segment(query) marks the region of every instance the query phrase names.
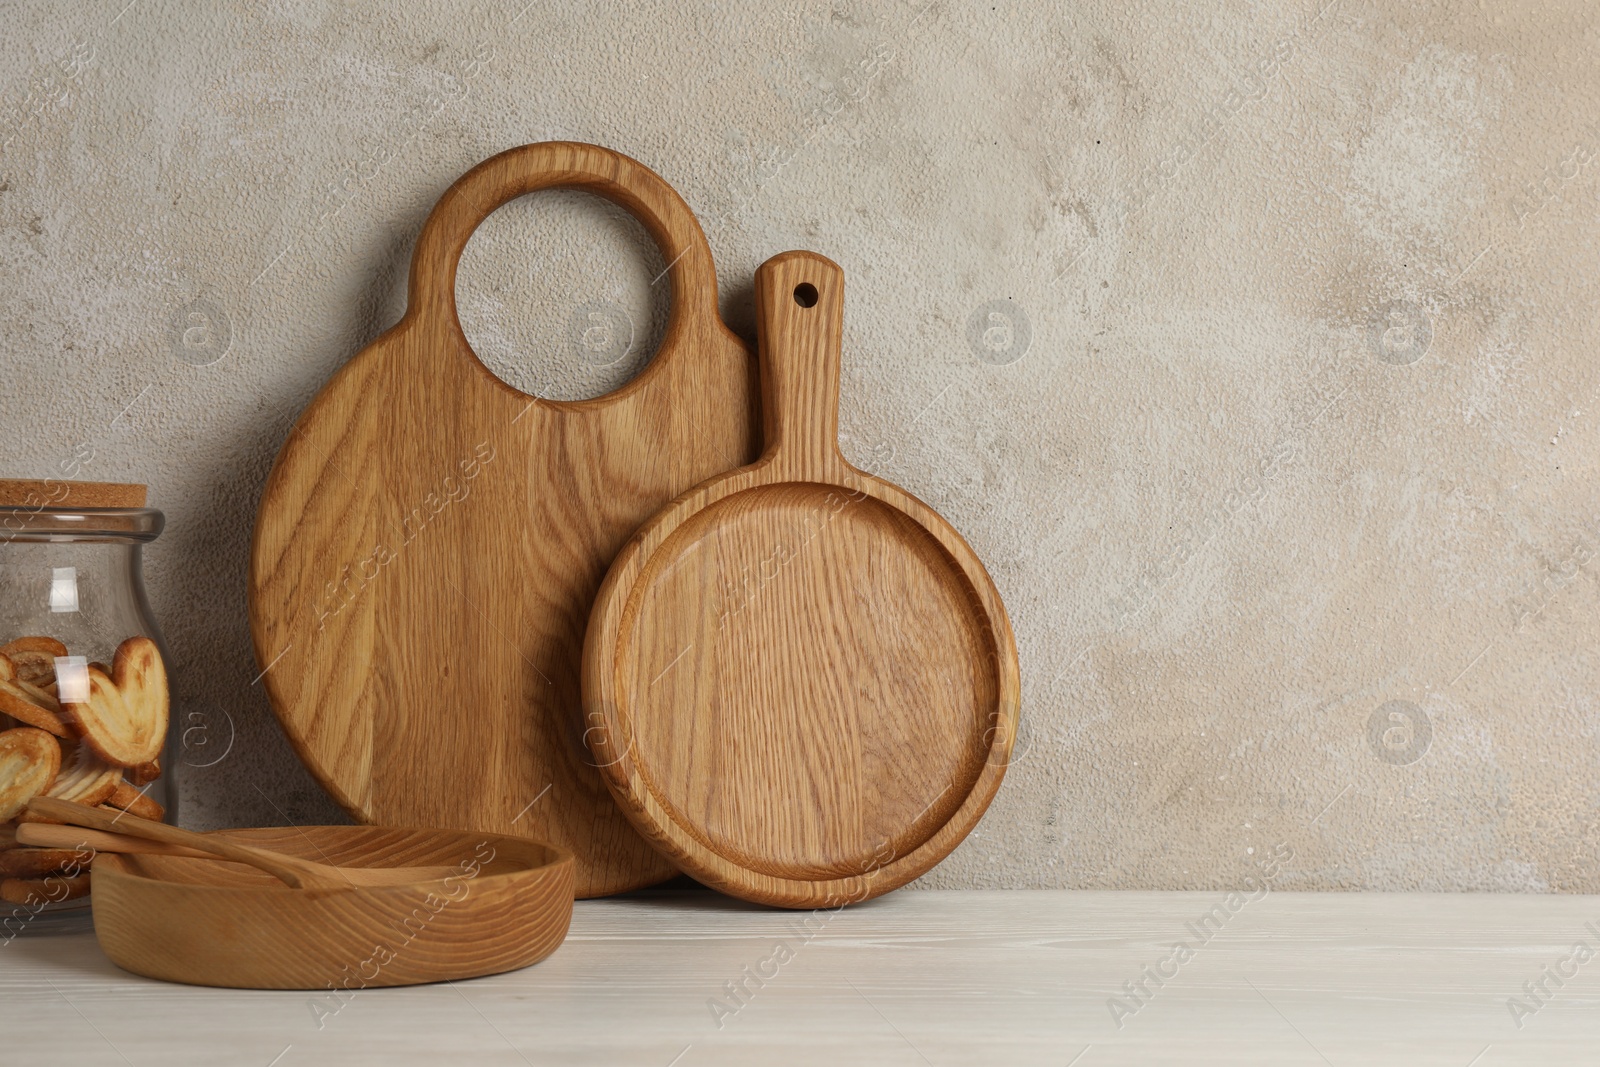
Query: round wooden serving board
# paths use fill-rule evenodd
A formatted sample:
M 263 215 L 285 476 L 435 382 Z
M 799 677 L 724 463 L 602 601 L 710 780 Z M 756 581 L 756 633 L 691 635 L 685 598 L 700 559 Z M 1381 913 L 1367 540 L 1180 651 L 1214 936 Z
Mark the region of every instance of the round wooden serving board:
M 697 486 L 644 526 L 617 557 L 596 600 L 584 651 L 584 701 L 595 759 L 630 820 L 687 873 L 736 897 L 788 907 L 826 906 L 874 897 L 919 876 L 950 852 L 978 821 L 1002 779 L 1019 716 L 1019 676 L 1013 637 L 998 593 L 972 550 L 947 522 L 910 493 L 849 466 L 836 447 L 844 277 L 836 263 L 811 253 L 790 251 L 763 264 L 756 279 L 766 451 L 756 464 Z
M 403 319 L 343 367 L 304 412 L 278 456 L 260 504 L 251 559 L 250 612 L 255 651 L 273 707 L 300 756 L 337 800 L 361 822 L 445 827 L 533 836 L 574 853 L 576 895 L 593 896 L 649 885 L 675 873 L 618 812 L 585 747 L 579 680 L 581 646 L 592 599 L 610 561 L 637 525 L 696 482 L 750 461 L 757 452 L 755 361 L 718 317 L 714 268 L 704 235 L 687 206 L 657 175 L 631 159 L 592 145 L 551 142 L 511 149 L 470 170 L 443 195 L 425 224 L 415 249 Z M 494 210 L 519 195 L 557 186 L 606 196 L 641 219 L 668 262 L 673 304 L 661 348 L 641 374 L 612 394 L 578 403 L 535 399 L 500 381 L 475 357 L 458 323 L 454 298 L 457 263 L 472 231 Z

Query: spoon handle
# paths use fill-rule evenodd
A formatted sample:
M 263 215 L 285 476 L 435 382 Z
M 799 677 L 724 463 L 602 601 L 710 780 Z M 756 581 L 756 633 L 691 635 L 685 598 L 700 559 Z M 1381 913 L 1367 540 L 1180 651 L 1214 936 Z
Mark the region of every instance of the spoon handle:
M 119 812 L 115 813 L 57 798 L 35 797 L 28 804 L 29 811 L 42 817 L 85 828 L 123 834 L 172 845 L 186 846 L 211 855 L 256 867 L 269 873 L 294 888 L 334 888 L 349 884 L 330 868 L 294 857 L 237 843 L 216 835 L 203 835 L 172 826 Z
M 121 833 L 112 833 L 73 826 L 45 823 L 25 822 L 16 827 L 16 841 L 21 845 L 59 849 L 87 848 L 97 852 L 128 854 L 147 854 L 216 860 L 217 856 L 184 846 L 149 841 Z

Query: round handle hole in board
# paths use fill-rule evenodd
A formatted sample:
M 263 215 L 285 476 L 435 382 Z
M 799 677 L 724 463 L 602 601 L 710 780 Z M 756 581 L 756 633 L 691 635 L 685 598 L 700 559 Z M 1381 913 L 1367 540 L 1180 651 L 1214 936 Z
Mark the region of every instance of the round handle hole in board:
M 818 302 L 819 296 L 817 288 L 809 282 L 802 282 L 794 288 L 793 295 L 796 303 L 803 308 L 811 308 Z
M 670 310 L 671 285 L 662 255 L 642 224 L 626 211 L 603 198 L 575 189 L 542 190 L 513 200 L 490 214 L 471 236 L 462 255 L 456 282 L 457 313 L 464 333 L 475 354 L 496 377 L 520 391 L 546 399 L 568 401 L 593 398 L 615 391 L 642 371 L 661 344 Z

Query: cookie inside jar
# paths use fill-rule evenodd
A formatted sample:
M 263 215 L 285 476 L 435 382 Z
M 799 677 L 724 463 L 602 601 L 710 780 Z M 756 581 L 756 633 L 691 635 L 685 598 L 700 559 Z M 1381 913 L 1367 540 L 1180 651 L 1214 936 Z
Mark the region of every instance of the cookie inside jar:
M 44 848 L 18 842 L 18 827 L 43 820 L 28 811 L 28 802 L 39 795 L 69 800 L 133 817 L 159 820 L 172 818 L 169 776 L 170 688 L 166 656 L 142 586 L 142 548 L 162 532 L 163 514 L 146 506 L 145 486 L 52 480 L 0 482 L 0 940 L 85 914 L 92 899 L 93 848 Z

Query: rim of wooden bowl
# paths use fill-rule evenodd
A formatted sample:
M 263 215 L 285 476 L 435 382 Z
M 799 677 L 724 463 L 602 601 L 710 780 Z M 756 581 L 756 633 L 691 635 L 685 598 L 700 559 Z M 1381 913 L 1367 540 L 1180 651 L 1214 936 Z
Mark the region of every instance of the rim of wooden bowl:
M 313 833 L 327 831 L 346 831 L 355 835 L 391 832 L 447 836 L 455 838 L 510 842 L 519 847 L 533 847 L 543 851 L 547 858 L 542 862 L 511 870 L 473 875 L 473 880 L 500 880 L 524 877 L 576 862 L 571 850 L 534 839 L 499 833 L 455 830 L 438 828 L 354 825 L 309 825 L 297 826 L 237 828 L 204 832 L 232 834 L 245 843 L 257 843 L 253 835 L 272 833 Z M 140 869 L 141 861 L 183 858 L 133 854 L 98 853 L 93 861 L 91 872 L 180 887 L 186 891 L 268 892 L 285 894 L 371 892 L 385 890 L 410 891 L 416 887 L 435 884 L 451 876 L 380 886 L 351 884 L 307 890 L 292 887 L 275 880 L 258 884 L 238 884 L 180 881 L 160 877 L 152 872 Z M 321 855 L 297 853 L 299 858 L 326 862 Z M 413 863 L 406 866 L 437 866 L 442 864 Z

